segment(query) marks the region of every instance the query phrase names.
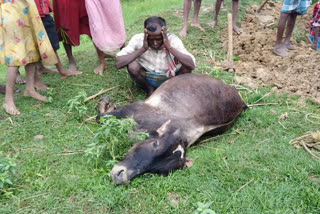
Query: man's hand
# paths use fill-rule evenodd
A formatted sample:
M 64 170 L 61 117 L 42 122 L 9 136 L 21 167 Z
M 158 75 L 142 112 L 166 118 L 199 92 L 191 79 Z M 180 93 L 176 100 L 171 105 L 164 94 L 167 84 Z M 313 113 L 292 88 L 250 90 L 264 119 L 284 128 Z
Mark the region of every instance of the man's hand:
M 149 46 L 148 41 L 148 33 L 147 29 L 144 29 L 144 37 L 143 48 L 146 50 L 148 50 Z
M 165 26 L 162 26 L 161 33 L 162 33 L 163 41 L 163 48 L 166 48 L 168 51 L 170 47 L 171 47 L 167 36 L 167 31 Z

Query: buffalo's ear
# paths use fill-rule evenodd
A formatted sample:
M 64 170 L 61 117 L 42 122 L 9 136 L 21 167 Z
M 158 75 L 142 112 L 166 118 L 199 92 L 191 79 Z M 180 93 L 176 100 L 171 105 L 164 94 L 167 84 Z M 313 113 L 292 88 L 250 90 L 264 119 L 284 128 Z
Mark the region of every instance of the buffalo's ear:
M 166 122 L 162 124 L 160 128 L 157 129 L 158 136 L 160 137 L 164 135 L 164 133 L 168 132 L 169 128 L 169 124 L 171 123 L 171 120 L 167 120 Z

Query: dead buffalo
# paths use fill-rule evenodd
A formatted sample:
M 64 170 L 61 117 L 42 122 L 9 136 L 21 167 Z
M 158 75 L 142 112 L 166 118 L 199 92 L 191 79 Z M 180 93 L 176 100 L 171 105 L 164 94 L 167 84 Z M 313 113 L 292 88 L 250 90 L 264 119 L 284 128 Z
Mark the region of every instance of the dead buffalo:
M 220 81 L 210 78 L 209 76 L 196 74 L 184 74 L 173 78 L 163 83 L 146 101 L 138 101 L 116 110 L 108 108 L 108 100 L 103 101 L 98 105 L 99 113 L 97 117 L 97 121 L 106 114 L 115 116 L 119 118 L 131 117 L 136 121 L 138 125 L 137 129 L 149 132 L 150 138 L 137 143 L 130 149 L 125 158 L 114 166 L 111 172 L 112 179 L 117 184 L 125 184 L 130 182 L 134 178 L 145 173 L 156 173 L 162 175 L 166 175 L 170 172 L 175 170 L 184 168 L 188 160 L 185 155 L 186 149 L 205 133 L 209 132 L 214 134 L 221 133 L 231 127 L 237 116 L 247 107 L 239 95 L 235 88 Z

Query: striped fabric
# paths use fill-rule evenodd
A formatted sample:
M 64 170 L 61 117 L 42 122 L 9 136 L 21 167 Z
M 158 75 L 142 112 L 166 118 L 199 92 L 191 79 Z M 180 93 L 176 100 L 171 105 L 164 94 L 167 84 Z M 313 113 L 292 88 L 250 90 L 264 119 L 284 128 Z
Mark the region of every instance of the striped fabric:
M 304 15 L 306 13 L 307 9 L 310 5 L 311 4 L 311 0 L 284 0 L 282 6 L 281 12 L 284 13 L 297 13 L 299 15 Z

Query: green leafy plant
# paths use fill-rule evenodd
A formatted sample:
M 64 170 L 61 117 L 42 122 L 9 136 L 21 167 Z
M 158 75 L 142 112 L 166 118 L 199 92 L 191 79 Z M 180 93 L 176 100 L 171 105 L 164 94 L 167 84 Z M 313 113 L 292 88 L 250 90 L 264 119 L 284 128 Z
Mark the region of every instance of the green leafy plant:
M 77 120 L 82 120 L 83 116 L 86 115 L 87 111 L 87 108 L 84 101 L 86 99 L 87 95 L 84 91 L 80 91 L 82 92 L 79 92 L 77 96 L 76 96 L 72 99 L 71 99 L 67 102 L 68 108 L 68 112 L 72 112 Z
M 16 164 L 14 159 L 12 158 L 7 157 L 3 156 L 3 152 L 0 151 L 0 189 L 6 188 L 8 185 L 12 185 L 13 184 L 11 178 L 11 177 L 15 172 L 15 168 Z
M 95 136 L 95 142 L 91 143 L 88 147 L 84 154 L 88 157 L 88 161 L 96 160 L 96 162 L 103 157 L 105 157 L 112 162 L 108 163 L 112 165 L 114 164 L 114 160 L 118 160 L 124 157 L 124 156 L 132 145 L 133 144 L 138 141 L 144 140 L 149 135 L 144 132 L 138 132 L 134 131 L 134 127 L 138 124 L 131 118 L 118 119 L 114 116 L 108 115 L 105 119 L 101 117 L 100 121 L 102 125 L 98 130 Z
M 212 210 L 210 209 L 209 208 L 212 203 L 213 202 L 208 202 L 204 204 L 205 203 L 199 202 L 197 202 L 198 208 L 192 213 L 197 214 L 215 214 L 217 213 Z
M 53 97 L 56 93 L 56 92 L 54 88 L 49 88 L 49 90 L 47 92 L 47 101 L 45 102 L 50 103 L 54 102 L 53 101 Z
M 221 71 L 221 69 L 219 67 L 215 66 L 210 72 L 210 76 L 217 76 Z

